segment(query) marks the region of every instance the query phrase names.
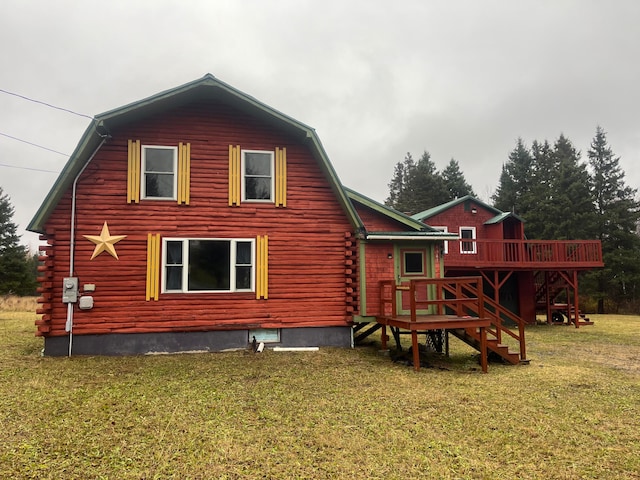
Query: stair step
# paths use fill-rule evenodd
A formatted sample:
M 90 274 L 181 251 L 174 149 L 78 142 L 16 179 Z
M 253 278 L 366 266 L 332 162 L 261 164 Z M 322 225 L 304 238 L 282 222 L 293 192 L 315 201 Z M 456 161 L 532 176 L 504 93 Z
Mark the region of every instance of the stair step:
M 512 364 L 520 364 L 520 357 L 518 353 L 510 352 L 508 346 L 503 344 L 498 343 L 497 339 L 487 339 L 487 348 L 489 352 L 492 352 L 499 356 L 506 361 Z M 477 349 L 479 349 L 480 340 L 463 329 L 457 329 L 452 332 L 456 337 Z

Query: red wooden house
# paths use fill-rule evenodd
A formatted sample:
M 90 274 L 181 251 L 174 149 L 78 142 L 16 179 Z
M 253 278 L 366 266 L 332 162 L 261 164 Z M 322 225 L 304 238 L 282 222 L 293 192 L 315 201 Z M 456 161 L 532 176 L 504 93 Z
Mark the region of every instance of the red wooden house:
M 424 278 L 440 274 L 438 256 L 443 240 L 457 239 L 343 188 L 314 130 L 209 75 L 195 81 L 99 115 L 93 120 L 28 228 L 46 242 L 40 273 L 41 293 L 37 334 L 44 337 L 46 355 L 85 354 L 130 354 L 154 352 L 209 351 L 246 347 L 253 339 L 283 346 L 352 346 L 354 322 L 376 315 L 380 279 Z
M 480 275 L 484 278 L 485 293 L 512 312 L 519 315 L 525 323 L 536 323 L 536 313 L 543 313 L 550 322 L 567 320 L 577 326 L 588 322 L 580 317 L 578 291 L 578 276 L 579 272 L 603 266 L 601 243 L 596 240 L 546 241 L 525 239 L 523 219 L 512 213 L 501 211 L 473 197 L 466 196 L 413 215 L 413 218 L 445 231 L 459 234 L 460 240 L 445 243 L 445 276 Z

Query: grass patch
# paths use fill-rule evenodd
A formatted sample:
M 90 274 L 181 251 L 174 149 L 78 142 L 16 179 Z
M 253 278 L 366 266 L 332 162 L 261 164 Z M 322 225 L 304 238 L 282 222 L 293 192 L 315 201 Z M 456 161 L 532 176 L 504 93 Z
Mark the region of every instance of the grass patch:
M 34 337 L 34 313 L 0 311 L 0 478 L 74 479 L 345 478 L 539 479 L 640 478 L 640 381 L 640 317 L 594 316 L 595 325 L 578 329 L 571 327 L 537 326 L 527 329 L 529 366 L 490 365 L 489 374 L 481 374 L 472 350 L 452 338 L 452 358 L 439 360 L 440 369 L 423 369 L 418 373 L 379 354 L 376 345 L 354 349 L 323 349 L 314 353 L 243 352 L 165 356 L 41 358 L 42 340 Z

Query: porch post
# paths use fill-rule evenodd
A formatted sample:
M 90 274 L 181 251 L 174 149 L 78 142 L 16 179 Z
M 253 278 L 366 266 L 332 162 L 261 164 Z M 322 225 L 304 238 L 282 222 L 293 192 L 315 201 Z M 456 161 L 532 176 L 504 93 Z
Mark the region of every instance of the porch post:
M 573 273 L 573 277 L 574 299 L 574 315 L 575 327 L 579 329 L 579 303 L 578 280 L 578 271 L 574 269 Z

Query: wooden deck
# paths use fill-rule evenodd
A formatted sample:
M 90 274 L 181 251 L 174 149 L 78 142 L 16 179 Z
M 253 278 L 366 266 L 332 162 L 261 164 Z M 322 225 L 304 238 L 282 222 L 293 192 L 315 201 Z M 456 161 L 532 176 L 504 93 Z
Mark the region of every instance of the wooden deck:
M 445 260 L 446 267 L 451 270 L 460 269 L 485 269 L 483 268 L 510 270 L 555 270 L 559 269 L 586 270 L 604 266 L 602 254 L 601 242 L 597 240 L 510 240 L 493 239 L 475 239 L 464 242 L 473 245 L 473 253 L 461 253 L 454 242 L 449 242 L 449 251 L 446 255 Z
M 432 330 L 441 330 L 464 329 L 471 328 L 479 330 L 480 340 L 480 354 L 482 371 L 486 373 L 488 369 L 487 352 L 487 343 L 486 328 L 490 326 L 491 322 L 489 318 L 481 318 L 464 316 L 460 317 L 453 315 L 442 315 L 435 314 L 431 315 L 420 315 L 376 316 L 376 322 L 382 325 L 381 341 L 383 349 L 387 350 L 387 337 L 386 326 L 394 327 L 411 331 L 414 370 L 419 371 L 420 367 L 420 355 L 418 343 L 418 332 Z

